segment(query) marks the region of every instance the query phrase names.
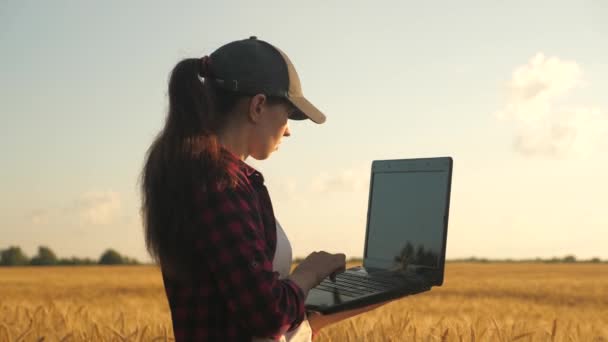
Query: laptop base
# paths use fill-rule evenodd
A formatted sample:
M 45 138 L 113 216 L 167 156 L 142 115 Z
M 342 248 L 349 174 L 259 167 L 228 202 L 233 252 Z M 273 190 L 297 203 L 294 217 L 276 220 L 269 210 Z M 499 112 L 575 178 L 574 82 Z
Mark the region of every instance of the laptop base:
M 357 294 L 350 290 L 330 289 L 326 286 L 321 285 L 310 290 L 307 297 L 305 305 L 308 311 L 315 311 L 324 314 L 329 314 L 346 310 L 359 308 L 389 300 L 423 292 L 430 290 L 432 287 L 416 281 L 416 284 L 405 282 L 389 290 L 385 290 L 368 294 Z M 360 273 L 363 268 L 358 267 L 345 271 L 350 272 Z

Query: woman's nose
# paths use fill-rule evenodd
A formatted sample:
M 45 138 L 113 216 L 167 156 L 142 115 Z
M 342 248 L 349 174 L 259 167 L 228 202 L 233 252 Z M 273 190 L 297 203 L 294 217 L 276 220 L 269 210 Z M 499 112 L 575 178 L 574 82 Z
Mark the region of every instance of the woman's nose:
M 288 137 L 291 135 L 290 131 L 289 126 L 286 126 L 286 128 L 284 132 L 283 136 Z

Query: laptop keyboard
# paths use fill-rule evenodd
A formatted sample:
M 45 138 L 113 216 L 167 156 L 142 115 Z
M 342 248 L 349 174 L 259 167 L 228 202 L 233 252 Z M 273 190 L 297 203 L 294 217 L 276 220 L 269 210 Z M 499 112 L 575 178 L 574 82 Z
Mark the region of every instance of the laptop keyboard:
M 403 286 L 404 284 L 402 279 L 365 275 L 347 271 L 336 275 L 336 282 L 332 282 L 330 279 L 326 278 L 315 288 L 329 292 L 333 292 L 337 291 L 343 294 L 356 297 L 389 290 L 398 286 Z

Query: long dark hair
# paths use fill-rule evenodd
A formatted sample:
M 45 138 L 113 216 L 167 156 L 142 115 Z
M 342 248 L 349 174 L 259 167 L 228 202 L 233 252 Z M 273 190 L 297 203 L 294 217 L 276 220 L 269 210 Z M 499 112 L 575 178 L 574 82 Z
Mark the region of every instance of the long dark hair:
M 194 189 L 201 189 L 210 184 L 222 187 L 235 187 L 238 183 L 238 177 L 227 168 L 227 154 L 222 152 L 218 134 L 232 118 L 233 110 L 241 98 L 250 96 L 225 90 L 215 85 L 208 70 L 202 72 L 207 78 L 201 78 L 201 59 L 185 59 L 177 63 L 171 73 L 168 87 L 169 107 L 164 127 L 155 138 L 148 150 L 141 176 L 141 186 L 142 202 L 141 210 L 147 250 L 156 262 L 161 264 L 164 274 L 176 277 L 188 278 L 188 272 L 193 265 L 192 249 L 185 245 L 194 230 L 201 228 L 195 226 L 196 205 L 194 195 Z M 290 102 L 284 98 L 267 96 L 266 100 L 269 105 Z
M 229 115 L 242 95 L 221 89 L 199 76 L 200 59 L 183 59 L 171 71 L 168 88 L 169 106 L 164 127 L 155 138 L 148 150 L 141 176 L 141 186 L 142 202 L 141 210 L 147 250 L 156 262 L 160 263 L 165 271 L 176 274 L 186 272 L 192 257 L 189 250 L 183 244 L 189 234 L 194 228 L 195 207 L 193 189 L 212 182 L 232 186 L 236 184 L 236 176 L 230 173 L 226 166 L 226 160 L 219 144 L 217 133 L 231 119 Z

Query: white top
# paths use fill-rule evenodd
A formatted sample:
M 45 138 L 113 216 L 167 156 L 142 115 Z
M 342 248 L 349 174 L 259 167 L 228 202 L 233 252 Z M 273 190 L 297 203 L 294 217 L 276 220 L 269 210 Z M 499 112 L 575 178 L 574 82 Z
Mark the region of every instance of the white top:
M 277 237 L 277 242 L 275 254 L 273 261 L 273 270 L 279 273 L 279 278 L 281 279 L 285 278 L 290 274 L 292 262 L 292 250 L 289 240 L 277 219 L 276 223 Z M 307 319 L 305 319 L 300 325 L 299 327 L 281 337 L 280 342 L 312 342 L 312 330 Z M 254 338 L 252 342 L 272 341 L 274 340 L 266 339 Z
M 290 274 L 292 262 L 292 250 L 291 245 L 288 238 L 285 233 L 282 227 L 278 221 L 276 221 L 276 228 L 277 238 L 276 249 L 273 261 L 273 270 L 279 273 L 281 279 L 286 278 Z

